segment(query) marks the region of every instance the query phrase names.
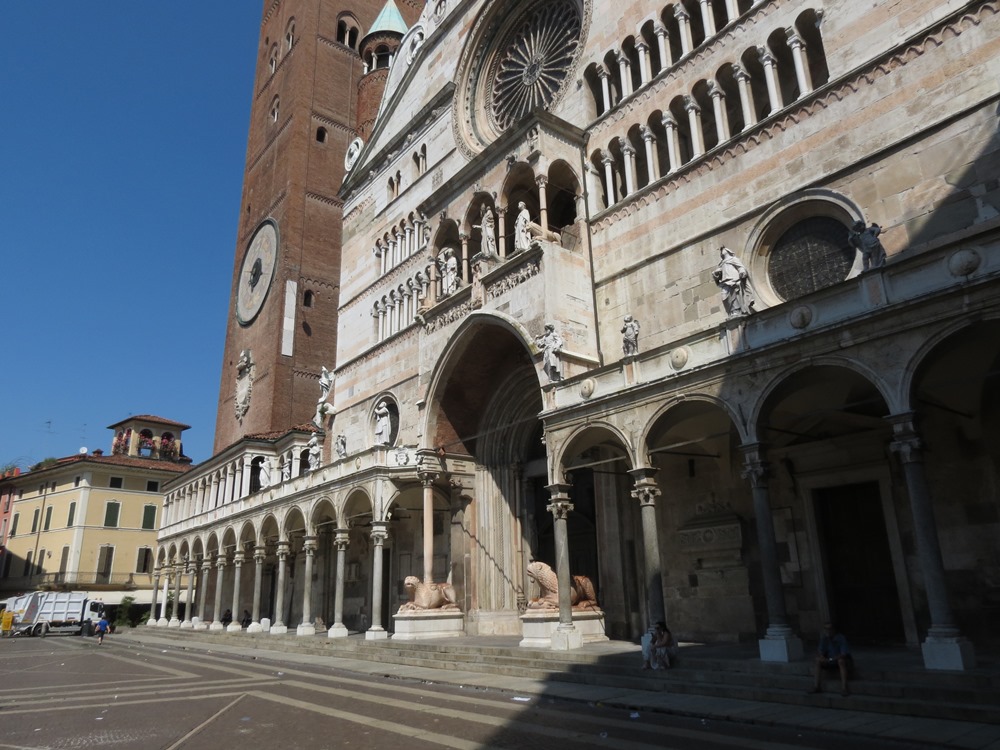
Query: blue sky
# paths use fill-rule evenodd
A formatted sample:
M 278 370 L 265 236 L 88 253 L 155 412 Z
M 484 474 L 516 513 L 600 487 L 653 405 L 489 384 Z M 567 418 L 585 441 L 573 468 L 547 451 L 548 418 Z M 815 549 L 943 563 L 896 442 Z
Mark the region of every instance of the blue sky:
M 15 463 L 23 467 L 47 457 L 75 454 L 81 447 L 110 449 L 111 433 L 106 427 L 133 414 L 154 414 L 191 425 L 185 436 L 185 453 L 200 462 L 211 455 L 261 8 L 261 2 L 206 0 L 188 3 L 108 0 L 99 4 L 57 0 L 13 3 L 4 8 L 5 36 L 0 55 L 4 115 L 0 121 L 0 206 L 3 223 L 0 325 L 5 341 L 0 376 L 0 465 Z

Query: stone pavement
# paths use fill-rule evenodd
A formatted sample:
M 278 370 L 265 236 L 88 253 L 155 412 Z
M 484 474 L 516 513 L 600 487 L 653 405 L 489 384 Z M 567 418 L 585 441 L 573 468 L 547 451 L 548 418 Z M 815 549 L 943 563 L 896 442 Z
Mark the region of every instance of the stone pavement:
M 761 701 L 675 693 L 661 689 L 644 689 L 639 680 L 635 687 L 620 687 L 511 676 L 483 671 L 465 671 L 443 662 L 439 668 L 402 665 L 341 656 L 324 656 L 293 648 L 298 641 L 305 648 L 309 639 L 282 638 L 282 650 L 268 648 L 265 640 L 236 636 L 223 638 L 199 637 L 199 633 L 158 632 L 154 629 L 139 628 L 116 634 L 114 639 L 144 646 L 224 653 L 247 658 L 265 658 L 310 665 L 322 664 L 340 670 L 410 681 L 475 687 L 526 696 L 542 696 L 640 712 L 655 712 L 724 721 L 825 731 L 896 740 L 909 745 L 1000 749 L 1000 724 L 894 715 L 846 709 L 791 705 Z

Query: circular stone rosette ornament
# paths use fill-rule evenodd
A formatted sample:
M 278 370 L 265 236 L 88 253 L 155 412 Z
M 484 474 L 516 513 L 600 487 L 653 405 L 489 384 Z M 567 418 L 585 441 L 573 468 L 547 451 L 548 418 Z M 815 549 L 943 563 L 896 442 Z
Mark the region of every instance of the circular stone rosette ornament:
M 463 150 L 470 154 L 478 153 L 508 129 L 535 111 L 552 109 L 563 95 L 578 63 L 589 22 L 589 3 L 582 0 L 522 0 L 518 2 L 494 3 L 492 10 L 481 17 L 474 29 L 460 65 L 459 86 L 456 93 L 455 124 Z

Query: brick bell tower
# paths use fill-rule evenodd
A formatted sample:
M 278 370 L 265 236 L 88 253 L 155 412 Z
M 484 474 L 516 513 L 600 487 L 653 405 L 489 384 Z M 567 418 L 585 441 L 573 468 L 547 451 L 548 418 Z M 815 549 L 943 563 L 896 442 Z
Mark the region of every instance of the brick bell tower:
M 386 0 L 264 0 L 228 320 L 214 446 L 216 453 L 247 435 L 279 431 L 310 422 L 315 410 L 321 366 L 334 367 L 341 252 L 342 205 L 336 196 L 344 175 L 345 152 L 359 133 L 356 90 L 365 70 L 358 44 L 385 6 Z M 403 19 L 411 24 L 418 18 L 423 1 L 401 2 Z

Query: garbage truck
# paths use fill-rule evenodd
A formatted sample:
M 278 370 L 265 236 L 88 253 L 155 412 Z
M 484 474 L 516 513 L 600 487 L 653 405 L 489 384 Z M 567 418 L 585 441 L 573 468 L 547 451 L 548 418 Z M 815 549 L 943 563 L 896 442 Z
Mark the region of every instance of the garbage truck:
M 101 619 L 104 613 L 104 605 L 101 601 L 88 598 L 87 592 L 36 591 L 10 599 L 7 603 L 7 611 L 13 614 L 12 635 L 21 635 L 44 636 L 50 633 L 88 634 L 92 629 L 93 624 Z

